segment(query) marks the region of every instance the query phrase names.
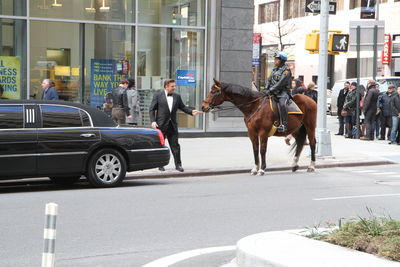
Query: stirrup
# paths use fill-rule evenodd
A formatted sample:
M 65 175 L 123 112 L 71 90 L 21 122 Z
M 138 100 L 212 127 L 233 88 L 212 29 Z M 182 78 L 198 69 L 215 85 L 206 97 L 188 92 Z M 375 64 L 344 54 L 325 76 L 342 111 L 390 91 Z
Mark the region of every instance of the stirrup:
M 282 124 L 277 127 L 277 131 L 280 133 L 285 133 L 287 130 L 286 126 Z

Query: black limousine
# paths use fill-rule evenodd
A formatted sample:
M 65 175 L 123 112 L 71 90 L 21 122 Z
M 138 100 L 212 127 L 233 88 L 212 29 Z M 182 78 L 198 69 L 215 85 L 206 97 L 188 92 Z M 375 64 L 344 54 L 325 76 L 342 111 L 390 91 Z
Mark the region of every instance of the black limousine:
M 41 177 L 48 177 L 57 184 L 71 184 L 77 181 L 83 174 L 94 187 L 111 187 L 120 184 L 125 177 L 127 171 L 142 170 L 164 166 L 169 163 L 170 155 L 169 149 L 165 145 L 162 133 L 158 130 L 143 128 L 117 126 L 106 114 L 99 110 L 86 105 L 61 101 L 13 100 L 0 100 L 0 179 L 7 179 Z

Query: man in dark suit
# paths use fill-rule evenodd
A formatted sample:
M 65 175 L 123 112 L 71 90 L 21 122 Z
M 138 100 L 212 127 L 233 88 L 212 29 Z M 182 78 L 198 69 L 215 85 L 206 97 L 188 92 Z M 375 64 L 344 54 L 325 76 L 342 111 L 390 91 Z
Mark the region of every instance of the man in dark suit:
M 344 118 L 341 114 L 347 93 L 348 93 L 350 86 L 350 82 L 346 81 L 344 85 L 344 88 L 340 90 L 337 100 L 337 112 L 339 123 L 339 130 L 337 134 L 334 135 L 343 135 L 344 133 Z
M 53 81 L 49 79 L 44 79 L 41 85 L 43 90 L 42 99 L 45 100 L 58 100 L 59 98 L 57 91 L 55 90 Z
M 374 140 L 375 132 L 375 119 L 377 111 L 377 104 L 379 95 L 379 91 L 376 87 L 376 82 L 373 80 L 369 80 L 368 83 L 367 88 L 368 90 L 365 97 L 363 109 L 364 109 L 366 128 L 366 136 L 361 137 L 360 140 Z
M 203 112 L 192 109 L 185 106 L 179 94 L 175 93 L 176 85 L 175 80 L 171 79 L 164 80 L 164 90 L 153 95 L 153 98 L 149 109 L 152 128 L 161 130 L 164 136 L 168 141 L 174 158 L 176 170 L 183 172 L 180 153 L 180 146 L 178 142 L 178 129 L 177 116 L 176 114 L 178 109 L 190 115 L 195 115 Z M 160 167 L 161 172 L 165 170 L 164 167 Z

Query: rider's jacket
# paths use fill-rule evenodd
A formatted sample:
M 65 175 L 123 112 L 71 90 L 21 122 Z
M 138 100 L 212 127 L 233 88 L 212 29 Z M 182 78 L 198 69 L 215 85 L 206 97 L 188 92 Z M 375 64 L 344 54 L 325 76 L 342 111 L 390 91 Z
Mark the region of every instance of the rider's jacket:
M 290 90 L 290 86 L 291 78 L 292 77 L 290 69 L 287 64 L 284 64 L 279 67 L 274 68 L 271 73 L 271 74 L 267 81 L 265 88 L 265 90 L 268 90 L 277 96 L 286 95 L 288 94 Z

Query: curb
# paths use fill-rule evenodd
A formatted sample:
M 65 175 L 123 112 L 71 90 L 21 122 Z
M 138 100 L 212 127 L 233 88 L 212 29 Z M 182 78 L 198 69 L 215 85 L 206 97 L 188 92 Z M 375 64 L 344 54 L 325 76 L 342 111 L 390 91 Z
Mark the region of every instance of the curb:
M 166 172 L 157 174 L 153 173 L 145 174 L 140 174 L 138 175 L 133 172 L 127 174 L 125 180 L 140 179 L 147 179 L 170 178 L 182 178 L 203 176 L 220 175 L 234 174 L 249 173 L 251 169 L 245 168 L 247 169 L 208 169 L 192 170 L 184 172 Z M 322 164 L 317 164 L 316 167 L 317 169 L 322 168 L 348 167 L 363 166 L 374 166 L 378 165 L 399 164 L 393 161 L 385 160 L 378 160 L 376 161 L 352 162 L 338 162 Z M 293 167 L 285 166 L 277 167 L 267 168 L 266 172 L 291 171 Z M 307 169 L 308 166 L 304 165 L 300 165 L 299 169 Z
M 311 239 L 289 230 L 290 231 L 274 231 L 261 233 L 248 236 L 241 239 L 237 242 L 236 257 L 236 263 L 238 267 L 251 267 L 255 266 L 262 267 L 293 267 L 297 266 L 318 267 L 322 266 L 333 267 L 361 266 L 365 267 L 388 266 L 399 267 L 400 263 L 366 253 L 331 244 L 326 242 Z

